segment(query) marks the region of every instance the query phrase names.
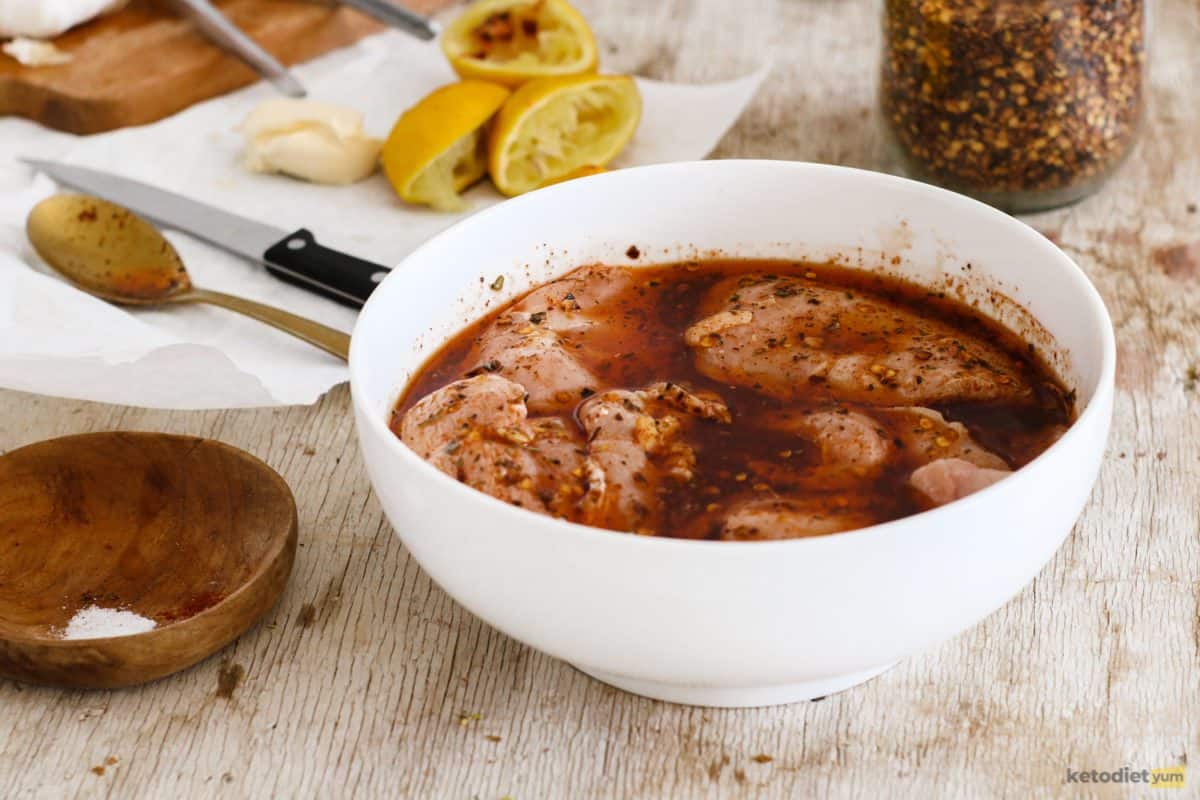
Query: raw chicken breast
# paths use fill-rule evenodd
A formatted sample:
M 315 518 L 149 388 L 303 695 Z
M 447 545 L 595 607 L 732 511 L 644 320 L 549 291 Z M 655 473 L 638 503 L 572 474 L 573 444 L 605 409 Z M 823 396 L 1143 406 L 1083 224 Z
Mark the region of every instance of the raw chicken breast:
M 528 420 L 523 387 L 497 375 L 482 375 L 452 383 L 424 397 L 404 415 L 399 429 L 402 440 L 441 471 L 474 488 L 517 506 L 558 516 L 570 516 L 583 491 L 581 475 L 585 447 L 578 431 L 553 418 Z
M 932 462 L 915 470 L 909 480 L 909 484 L 930 506 L 940 506 L 962 498 L 987 487 L 1012 474 L 1008 469 L 993 469 L 982 467 L 960 458 L 948 458 Z
M 473 370 L 498 373 L 526 387 L 528 408 L 537 414 L 568 410 L 603 383 L 586 364 L 611 361 L 624 353 L 637 353 L 652 297 L 635 295 L 646 303 L 624 302 L 618 314 L 611 303 L 617 297 L 631 293 L 633 271 L 623 267 L 586 267 L 534 291 L 502 314 L 481 334 L 472 360 Z
M 825 410 L 804 411 L 784 410 L 771 415 L 766 421 L 767 427 L 797 436 L 812 443 L 819 452 L 820 464 L 814 477 L 823 481 L 833 479 L 837 472 L 853 480 L 860 480 L 875 477 L 883 468 L 893 453 L 892 435 L 879 421 L 864 413 L 843 408 Z
M 897 304 L 851 289 L 823 285 L 800 277 L 751 274 L 722 280 L 711 289 L 702 308 L 708 313 L 685 332 L 685 342 L 694 350 L 697 369 L 712 379 L 753 389 L 787 401 L 826 391 L 835 399 L 874 405 L 927 405 L 942 402 L 1012 400 L 1031 394 L 1018 365 L 1000 349 L 932 317 L 922 317 Z
M 975 442 L 964 424 L 948 421 L 936 410 L 920 407 L 903 407 L 855 410 L 844 407 L 829 409 L 800 411 L 788 409 L 772 413 L 763 420 L 765 426 L 808 442 L 816 452 L 815 466 L 802 462 L 790 470 L 783 465 L 756 461 L 751 463 L 756 475 L 777 484 L 798 487 L 843 487 L 876 479 L 888 466 L 905 465 L 912 469 L 941 458 L 960 458 L 982 467 L 1003 469 L 1009 466 L 1003 459 Z
M 495 375 L 481 375 L 452 383 L 422 398 L 407 411 L 402 419 L 399 431 L 401 439 L 422 458 L 430 459 L 450 442 L 460 441 L 473 432 L 520 428 L 526 420 L 527 412 L 524 400 L 524 389 L 516 383 Z
M 830 534 L 866 527 L 880 521 L 868 511 L 852 507 L 841 508 L 825 500 L 817 498 L 754 498 L 736 505 L 727 516 L 718 537 L 726 541 L 756 541 L 789 539 Z
M 538 413 L 548 413 L 571 408 L 587 395 L 588 390 L 599 385 L 597 377 L 580 362 L 560 335 L 554 331 L 530 322 L 530 314 L 523 312 L 513 312 L 502 315 L 484 335 L 479 349 L 478 364 L 473 371 L 493 372 L 517 383 L 528 393 L 527 407 Z
M 1008 469 L 1008 464 L 998 455 L 989 451 L 973 440 L 967 428 L 961 423 L 948 421 L 938 412 L 932 409 L 919 407 L 880 409 L 875 412 L 880 419 L 888 423 L 895 436 L 895 444 L 903 450 L 903 457 L 908 464 L 921 465 L 940 459 L 951 458 L 962 460 L 984 468 L 997 469 Z
M 587 461 L 583 470 L 588 489 L 581 505 L 584 522 L 601 527 L 654 534 L 662 513 L 659 491 L 665 480 L 684 484 L 693 478 L 696 462 L 695 451 L 683 438 L 684 428 L 700 419 L 729 423 L 729 411 L 719 399 L 695 395 L 674 384 L 661 383 L 641 391 L 613 390 L 591 397 L 580 406 L 577 415 L 588 442 Z

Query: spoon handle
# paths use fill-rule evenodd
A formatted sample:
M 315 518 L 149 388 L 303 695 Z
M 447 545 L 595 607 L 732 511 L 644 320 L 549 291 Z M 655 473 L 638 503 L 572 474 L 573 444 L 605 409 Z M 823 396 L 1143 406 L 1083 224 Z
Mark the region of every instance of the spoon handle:
M 199 302 L 211 304 L 240 313 L 292 335 L 344 360 L 348 360 L 350 339 L 348 334 L 280 309 L 243 298 L 209 290 L 195 289 L 176 297 L 175 302 Z

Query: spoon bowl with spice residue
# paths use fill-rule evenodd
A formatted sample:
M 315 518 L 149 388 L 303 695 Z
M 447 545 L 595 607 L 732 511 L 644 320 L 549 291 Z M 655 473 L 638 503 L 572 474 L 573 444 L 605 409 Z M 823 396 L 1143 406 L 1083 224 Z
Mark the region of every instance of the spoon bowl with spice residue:
M 42 201 L 29 214 L 26 225 L 27 235 L 38 254 L 55 270 L 82 291 L 116 304 L 134 306 L 155 306 L 184 303 L 207 303 L 243 314 L 307 342 L 343 360 L 348 358 L 350 335 L 285 311 L 243 298 L 194 287 L 177 251 L 153 225 L 121 206 L 87 195 L 59 194 Z
M 111 432 L 70 436 L 32 444 L 0 457 L 0 678 L 71 688 L 117 688 L 153 681 L 194 665 L 241 635 L 275 604 L 290 575 L 297 543 L 297 511 L 289 487 L 269 466 L 243 451 L 212 440 L 154 433 Z

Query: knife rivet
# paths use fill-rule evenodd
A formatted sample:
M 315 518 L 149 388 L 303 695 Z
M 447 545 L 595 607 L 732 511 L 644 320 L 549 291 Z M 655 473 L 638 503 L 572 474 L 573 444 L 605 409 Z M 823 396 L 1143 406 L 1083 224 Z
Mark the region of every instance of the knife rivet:
M 379 271 L 374 273 L 370 276 L 370 280 L 374 283 L 379 284 L 387 275 L 387 273 L 383 271 Z
M 288 249 L 293 251 L 300 250 L 306 247 L 307 243 L 304 239 L 294 238 L 287 241 L 286 245 Z

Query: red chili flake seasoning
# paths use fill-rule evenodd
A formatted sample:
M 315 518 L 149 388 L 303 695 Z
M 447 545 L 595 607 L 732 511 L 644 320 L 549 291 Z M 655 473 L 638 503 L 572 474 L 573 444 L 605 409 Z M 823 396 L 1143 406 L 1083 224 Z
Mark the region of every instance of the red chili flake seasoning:
M 881 98 L 886 122 L 910 171 L 919 177 L 963 191 L 1010 210 L 1032 210 L 1072 202 L 1095 190 L 1121 162 L 1133 143 L 1142 114 L 1144 89 L 1144 0 L 885 0 Z
M 174 609 L 157 614 L 156 619 L 161 622 L 168 623 L 191 618 L 214 606 L 223 600 L 225 595 L 214 592 L 203 592 L 195 596 L 185 604 Z

